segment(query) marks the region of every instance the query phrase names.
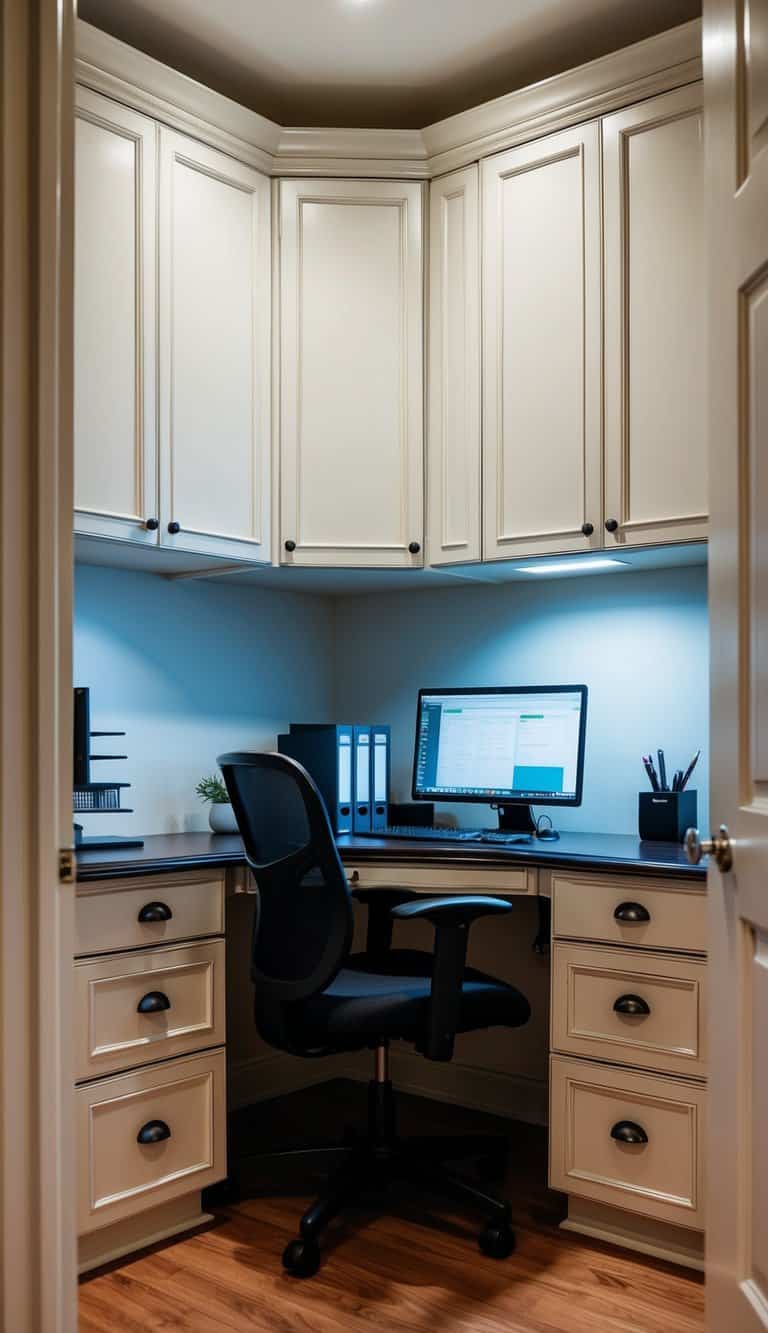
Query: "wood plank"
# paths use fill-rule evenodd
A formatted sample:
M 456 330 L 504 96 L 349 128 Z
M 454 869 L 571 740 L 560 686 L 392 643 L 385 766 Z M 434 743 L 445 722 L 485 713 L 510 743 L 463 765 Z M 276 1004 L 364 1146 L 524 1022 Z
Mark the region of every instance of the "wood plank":
M 514 1256 L 500 1264 L 477 1252 L 477 1220 L 409 1190 L 393 1196 L 390 1214 L 378 1216 L 354 1209 L 334 1224 L 325 1238 L 323 1267 L 310 1282 L 295 1281 L 283 1273 L 279 1258 L 309 1197 L 309 1182 L 265 1181 L 263 1194 L 221 1212 L 213 1226 L 85 1278 L 81 1286 L 81 1333 L 159 1333 L 170 1328 L 185 1333 L 363 1333 L 394 1326 L 405 1333 L 601 1333 L 702 1333 L 704 1294 L 700 1275 L 558 1230 L 564 1199 L 546 1188 L 546 1141 L 541 1129 L 403 1095 L 400 1100 L 403 1132 L 450 1133 L 509 1130 L 513 1147 L 505 1187 L 512 1204 L 519 1244 Z M 341 1118 L 359 1119 L 366 1091 L 360 1085 L 328 1084 L 254 1107 L 233 1117 L 232 1138 L 284 1145 L 310 1128 L 313 1136 L 339 1128 Z

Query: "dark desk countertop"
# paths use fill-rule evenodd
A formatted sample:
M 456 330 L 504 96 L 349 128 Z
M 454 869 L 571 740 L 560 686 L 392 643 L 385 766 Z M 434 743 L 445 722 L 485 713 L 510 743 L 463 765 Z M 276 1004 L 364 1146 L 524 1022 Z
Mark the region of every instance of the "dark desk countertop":
M 341 836 L 338 843 L 342 861 L 348 864 L 385 861 L 394 865 L 419 860 L 422 864 L 498 867 L 510 864 L 525 864 L 539 867 L 606 870 L 629 874 L 652 874 L 668 878 L 706 879 L 706 860 L 696 867 L 688 864 L 682 847 L 675 844 L 642 842 L 632 835 L 562 833 L 559 842 L 535 842 L 529 846 L 503 847 L 460 842 L 422 843 L 414 841 Z M 245 864 L 240 836 L 203 833 L 180 833 L 148 836 L 142 847 L 107 850 L 81 850 L 78 854 L 78 881 L 84 882 L 110 878 L 131 877 L 195 869 L 218 868 Z

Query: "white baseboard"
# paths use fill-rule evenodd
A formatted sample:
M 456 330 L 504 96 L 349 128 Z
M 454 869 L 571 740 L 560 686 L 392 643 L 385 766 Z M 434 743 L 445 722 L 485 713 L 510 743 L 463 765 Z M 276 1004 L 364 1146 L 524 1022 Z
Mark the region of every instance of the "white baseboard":
M 538 1125 L 547 1124 L 548 1091 L 546 1081 L 453 1062 L 446 1063 L 429 1061 L 411 1051 L 394 1049 L 391 1054 L 392 1079 L 397 1089 L 440 1101 L 452 1103 L 508 1118 Z
M 547 1085 L 544 1081 L 453 1062 L 445 1063 L 428 1061 L 410 1051 L 393 1049 L 391 1053 L 392 1081 L 398 1090 L 538 1125 L 547 1124 Z M 371 1062 L 366 1052 L 312 1060 L 276 1053 L 238 1062 L 229 1069 L 228 1109 L 234 1109 L 342 1077 L 366 1082 L 371 1076 Z
M 230 1111 L 261 1101 L 288 1094 L 335 1078 L 353 1076 L 348 1073 L 349 1056 L 331 1056 L 316 1060 L 297 1057 L 278 1052 L 234 1062 L 229 1066 L 227 1103 Z

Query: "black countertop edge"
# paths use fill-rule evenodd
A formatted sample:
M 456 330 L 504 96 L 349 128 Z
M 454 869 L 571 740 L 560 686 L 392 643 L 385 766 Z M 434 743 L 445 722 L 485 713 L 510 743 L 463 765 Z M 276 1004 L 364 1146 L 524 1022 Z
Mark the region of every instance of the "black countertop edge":
M 629 875 L 652 875 L 670 879 L 706 880 L 706 861 L 694 866 L 688 863 L 682 848 L 674 844 L 643 843 L 627 835 L 563 834 L 560 843 L 510 848 L 469 846 L 449 843 L 426 845 L 413 842 L 382 840 L 342 836 L 337 844 L 344 864 L 385 863 L 395 866 L 412 863 L 416 856 L 424 865 L 498 869 L 511 865 L 535 868 L 587 871 L 595 869 Z M 107 851 L 85 850 L 78 854 L 77 881 L 84 883 L 108 879 L 137 878 L 195 870 L 218 869 L 246 865 L 242 844 L 237 835 L 180 834 L 147 836 L 142 848 Z

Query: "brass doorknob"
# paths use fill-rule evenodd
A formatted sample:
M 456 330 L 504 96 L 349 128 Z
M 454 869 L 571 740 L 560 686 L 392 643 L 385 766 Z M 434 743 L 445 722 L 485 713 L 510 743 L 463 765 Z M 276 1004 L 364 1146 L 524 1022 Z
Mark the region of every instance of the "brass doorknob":
M 712 855 L 716 862 L 721 872 L 726 873 L 731 869 L 733 861 L 731 845 L 728 828 L 722 824 L 717 835 L 713 834 L 709 840 L 701 840 L 698 828 L 689 828 L 686 833 L 684 843 L 688 861 L 692 864 L 698 864 L 704 855 Z

